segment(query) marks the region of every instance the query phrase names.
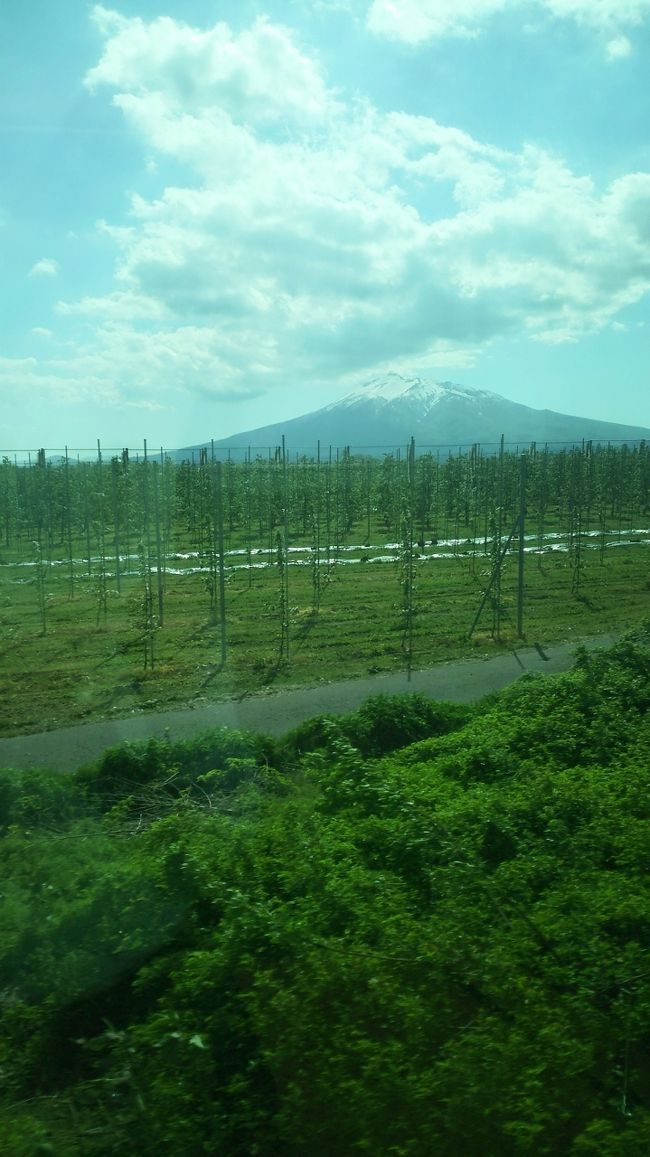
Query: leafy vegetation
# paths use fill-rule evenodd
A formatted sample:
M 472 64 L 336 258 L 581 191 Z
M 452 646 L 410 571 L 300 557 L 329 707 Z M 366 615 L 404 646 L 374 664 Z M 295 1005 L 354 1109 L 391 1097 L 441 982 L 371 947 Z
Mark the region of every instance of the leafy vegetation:
M 186 744 L 157 741 L 115 749 L 73 777 L 5 771 L 0 778 L 2 889 L 0 980 L 4 1090 L 0 1110 L 4 1150 L 12 1155 L 141 1153 L 259 1155 L 391 1154 L 399 1157 L 555 1154 L 646 1157 L 650 1132 L 650 763 L 650 623 L 605 652 L 579 652 L 572 672 L 555 678 L 526 677 L 482 705 L 461 708 L 416 697 L 378 698 L 346 718 L 314 720 L 279 740 L 219 730 Z

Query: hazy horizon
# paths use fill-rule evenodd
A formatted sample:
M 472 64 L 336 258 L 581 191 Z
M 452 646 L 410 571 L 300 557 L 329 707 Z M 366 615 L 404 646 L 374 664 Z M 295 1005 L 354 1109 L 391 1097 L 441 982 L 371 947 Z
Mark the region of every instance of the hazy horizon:
M 126 449 L 135 455 L 143 454 L 146 446 L 147 453 L 154 459 L 163 450 L 167 452 L 172 452 L 184 449 L 191 449 L 204 445 L 209 445 L 211 440 L 216 445 L 223 440 L 209 434 L 180 444 L 156 444 L 146 437 L 138 443 L 126 438 L 121 442 L 111 446 L 100 438 L 95 438 L 87 445 L 74 446 L 67 444 L 59 446 L 29 447 L 13 447 L 9 449 L 0 447 L 0 458 L 4 454 L 14 455 L 21 454 L 21 461 L 28 462 L 32 456 L 36 455 L 37 451 L 43 449 L 53 458 L 67 450 L 73 459 L 75 454 L 83 455 L 84 460 L 95 459 L 100 451 L 103 458 L 115 453 L 119 453 Z M 331 412 L 332 404 L 326 408 L 322 408 L 295 415 L 291 418 L 280 420 L 279 425 L 286 421 L 288 427 L 290 422 L 296 419 L 316 417 L 320 413 Z M 552 414 L 559 414 L 562 418 L 583 420 L 587 422 L 592 421 L 588 415 L 570 415 L 557 411 L 541 410 L 537 411 L 533 407 L 533 412 Z M 462 441 L 461 446 L 468 447 L 478 442 L 486 447 L 498 444 L 489 438 L 479 439 L 468 437 L 467 441 Z M 541 430 L 537 441 L 548 442 L 549 446 L 554 447 L 566 444 L 570 441 L 576 442 L 576 438 L 567 440 L 547 439 Z M 363 397 L 364 388 L 354 392 L 339 400 L 341 404 L 341 413 L 344 417 L 347 396 L 356 401 Z M 385 380 L 377 379 L 381 383 L 378 391 L 374 386 L 368 390 L 368 395 L 371 399 L 379 393 L 384 398 L 387 394 Z M 430 447 L 434 445 L 447 447 L 450 439 L 444 438 L 436 443 L 433 433 L 434 442 L 428 436 L 425 444 L 421 444 L 421 432 L 416 441 L 420 444 Z M 364 448 L 377 448 L 376 443 L 361 442 L 355 437 L 353 441 L 354 452 L 362 452 Z M 289 439 L 288 450 L 304 451 L 304 440 L 294 445 L 291 440 L 291 432 L 288 428 L 286 433 Z M 272 449 L 272 443 L 256 443 L 250 446 L 251 450 Z M 521 444 L 521 438 L 510 439 L 502 433 L 506 440 L 505 445 L 508 447 Z M 236 431 L 232 437 L 236 437 L 241 433 L 242 438 L 257 431 L 255 427 L 248 430 Z M 436 383 L 445 386 L 460 386 L 461 392 L 465 392 L 461 383 Z M 589 439 L 594 439 L 595 435 L 586 430 L 582 436 Z M 385 447 L 393 446 L 397 448 L 402 442 L 386 442 Z M 388 392 L 389 401 L 394 394 L 398 395 L 401 391 L 396 392 L 391 388 Z M 344 437 L 337 445 L 340 446 L 349 444 Z M 630 437 L 622 437 L 620 441 L 630 442 Z M 616 438 L 607 436 L 607 440 L 616 443 Z M 243 441 L 238 448 L 245 449 L 247 444 Z M 620 424 L 622 429 L 633 424 Z M 406 384 L 410 386 L 410 380 L 406 378 Z M 646 431 L 650 437 L 650 428 Z M 336 402 L 333 408 L 338 408 Z M 639 427 L 640 433 L 644 427 Z M 272 422 L 264 425 L 273 425 Z M 607 425 L 616 425 L 614 422 Z M 484 395 L 484 390 L 479 392 Z M 435 424 L 435 416 L 432 423 Z M 432 383 L 426 382 L 427 386 Z

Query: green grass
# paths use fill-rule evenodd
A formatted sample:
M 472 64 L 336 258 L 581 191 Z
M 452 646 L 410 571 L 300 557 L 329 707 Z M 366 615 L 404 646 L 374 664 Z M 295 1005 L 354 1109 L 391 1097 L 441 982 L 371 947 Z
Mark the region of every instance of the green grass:
M 34 570 L 18 564 L 20 552 L 2 552 L 0 572 L 0 644 L 4 656 L 0 680 L 3 707 L 0 735 L 37 731 L 90 720 L 258 692 L 265 688 L 327 681 L 402 668 L 407 664 L 397 563 L 360 562 L 361 555 L 387 553 L 383 547 L 342 554 L 356 562 L 332 568 L 318 611 L 313 611 L 310 567 L 290 567 L 290 659 L 279 662 L 278 568 L 231 571 L 226 588 L 228 655 L 224 668 L 219 663 L 219 628 L 211 623 L 204 575 L 188 573 L 194 559 L 173 563 L 186 573 L 166 576 L 165 626 L 156 632 L 154 670 L 143 670 L 143 651 L 133 619 L 132 602 L 142 580 L 123 577 L 120 596 L 111 577 L 106 625 L 97 621 L 97 575 L 84 576 L 85 563 L 76 567 L 74 598 L 70 598 L 66 565 L 49 568 L 45 576 L 46 630 L 43 634 Z M 588 551 L 580 598 L 571 593 L 571 572 L 567 554 L 553 553 L 526 556 L 524 631 L 526 641 L 552 642 L 628 628 L 647 615 L 650 595 L 649 546 L 640 544 Z M 490 613 L 487 609 L 471 640 L 467 638 L 490 568 L 489 557 L 464 545 L 454 557 L 419 560 L 416 565 L 416 610 L 413 633 L 413 667 L 425 667 L 438 661 L 507 649 L 516 642 L 516 558 L 508 557 L 503 580 L 504 613 L 499 640 L 492 637 Z M 362 543 L 364 534 L 357 528 L 348 535 L 348 543 Z M 386 542 L 386 532 L 374 527 L 372 543 Z M 427 555 L 448 549 L 440 545 L 427 547 Z M 184 549 L 180 535 L 172 549 Z M 246 562 L 242 555 L 227 561 Z

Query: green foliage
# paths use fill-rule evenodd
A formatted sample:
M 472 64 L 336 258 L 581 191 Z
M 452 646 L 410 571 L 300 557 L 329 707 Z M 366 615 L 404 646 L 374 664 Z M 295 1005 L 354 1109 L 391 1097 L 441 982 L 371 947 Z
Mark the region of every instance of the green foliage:
M 434 701 L 416 693 L 392 696 L 379 695 L 369 698 L 358 711 L 345 718 L 345 732 L 351 742 L 366 756 L 376 757 L 395 750 L 426 736 L 446 734 L 462 727 L 472 715 L 473 709 L 465 705 Z
M 281 780 L 268 763 L 274 758 L 274 745 L 267 737 L 220 727 L 184 742 L 153 738 L 140 743 L 126 743 L 106 751 L 100 760 L 76 773 L 76 783 L 92 798 L 98 798 L 106 805 L 117 804 L 120 800 L 142 798 L 143 789 L 149 789 L 145 796 L 154 807 L 166 796 L 176 799 L 205 782 L 208 774 L 212 775 L 211 785 L 218 784 L 221 790 L 232 791 L 239 783 L 252 778 L 270 787 L 281 787 Z M 199 786 L 199 794 L 206 790 Z
M 65 780 L 4 773 L 0 785 L 7 821 L 0 849 L 3 903 L 0 921 L 1 1056 L 6 1083 L 0 1121 L 8 1152 L 278 1155 L 371 1153 L 415 1157 L 598 1155 L 646 1157 L 650 1127 L 650 887 L 646 866 L 650 841 L 650 632 L 647 627 L 606 652 L 580 653 L 574 671 L 560 678 L 525 678 L 479 709 L 457 709 L 413 696 L 373 700 L 345 718 L 314 720 L 277 743 L 222 729 L 188 745 L 163 741 L 109 751 L 97 767 Z
M 57 830 L 87 813 L 88 808 L 72 779 L 51 771 L 37 769 L 27 772 L 14 769 L 0 769 L 0 834 L 4 835 L 11 827 L 29 828 L 44 825 L 51 829 Z
M 328 748 L 333 735 L 343 737 L 364 756 L 377 757 L 403 747 L 422 738 L 446 734 L 463 727 L 475 712 L 475 708 L 466 705 L 431 700 L 423 695 L 412 693 L 391 696 L 379 695 L 368 698 L 358 710 L 342 716 L 319 716 L 305 722 L 287 734 L 279 745 L 281 757 L 291 761 L 308 752 Z

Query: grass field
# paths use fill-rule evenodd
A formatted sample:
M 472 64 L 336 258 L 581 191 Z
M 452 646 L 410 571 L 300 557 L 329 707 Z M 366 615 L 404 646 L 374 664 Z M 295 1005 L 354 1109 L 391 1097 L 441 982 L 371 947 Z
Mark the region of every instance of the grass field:
M 105 579 L 98 572 L 96 559 L 89 568 L 80 543 L 71 598 L 67 564 L 39 566 L 23 552 L 0 554 L 1 735 L 44 730 L 83 721 L 263 691 L 264 687 L 310 683 L 404 668 L 407 658 L 397 547 L 382 540 L 382 530 L 374 527 L 370 545 L 353 528 L 330 567 L 317 610 L 313 607 L 312 571 L 308 547 L 292 543 L 289 577 L 289 658 L 280 660 L 279 575 L 271 552 L 248 555 L 237 542 L 226 556 L 227 660 L 221 665 L 219 627 L 211 620 L 204 561 L 184 548 L 180 537 L 168 554 L 164 585 L 164 626 L 155 632 L 155 668 L 145 670 L 135 607 L 143 585 L 136 559 L 122 560 L 119 595 L 116 590 L 114 560 L 107 559 Z M 525 572 L 524 633 L 527 642 L 564 640 L 629 627 L 647 615 L 650 602 L 650 531 L 586 538 L 580 597 L 571 593 L 571 568 L 561 534 L 549 536 L 540 555 L 529 541 Z M 503 610 L 499 637 L 493 637 L 491 613 L 486 610 L 471 639 L 467 637 L 492 565 L 482 542 L 472 543 L 461 537 L 457 542 L 428 543 L 416 560 L 412 663 L 416 669 L 443 660 L 511 647 L 516 641 L 516 556 L 507 556 L 502 585 Z M 107 583 L 106 614 L 98 613 L 101 583 Z

